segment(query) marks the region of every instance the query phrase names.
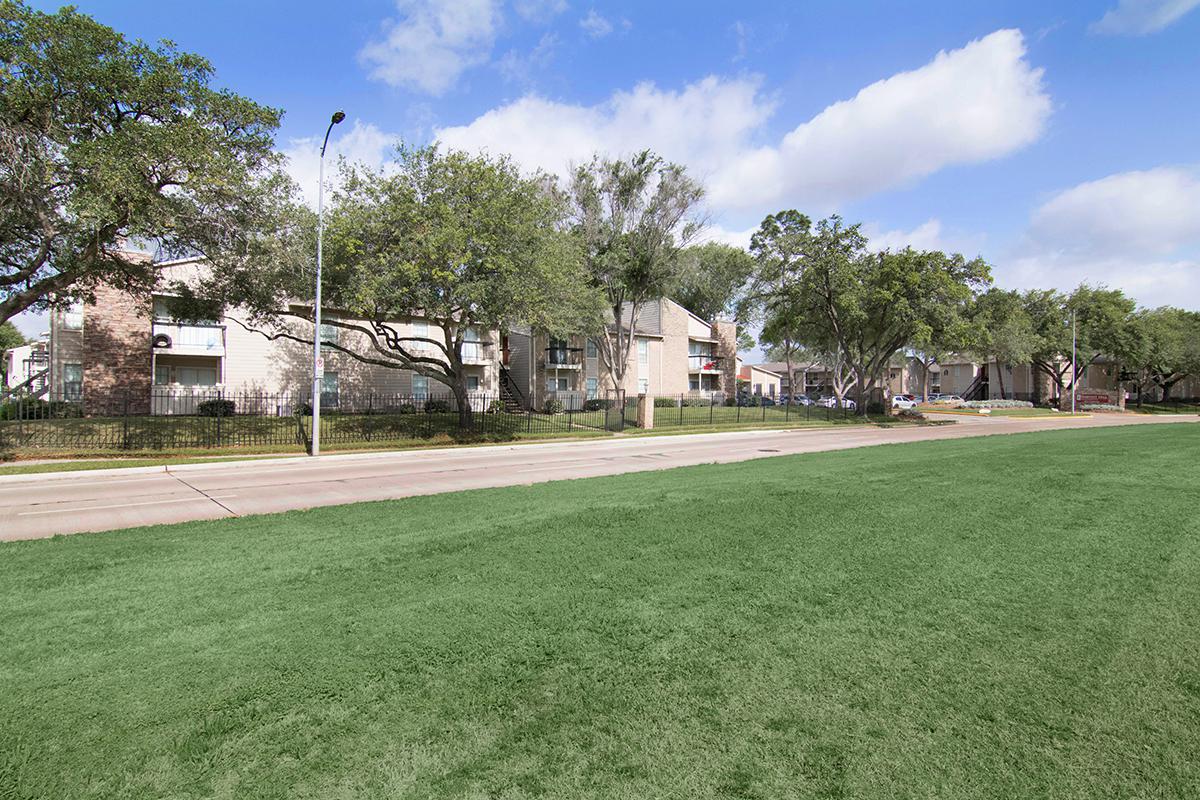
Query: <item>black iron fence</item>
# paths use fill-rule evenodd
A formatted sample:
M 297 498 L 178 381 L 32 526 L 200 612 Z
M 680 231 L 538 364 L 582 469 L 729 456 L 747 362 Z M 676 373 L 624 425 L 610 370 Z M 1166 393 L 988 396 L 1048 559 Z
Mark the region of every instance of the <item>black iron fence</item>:
M 106 393 L 87 393 L 75 400 L 47 400 L 18 395 L 0 404 L 0 452 L 27 451 L 152 450 L 230 447 L 310 446 L 312 430 L 312 402 L 308 392 L 229 392 L 218 389 L 180 390 L 156 386 L 150 391 L 118 390 Z M 322 394 L 320 422 L 322 443 L 342 444 L 470 435 L 505 437 L 593 430 L 620 431 L 625 426 L 624 395 L 609 395 L 588 401 L 575 408 L 537 411 L 518 407 L 498 394 L 470 393 L 461 402 L 450 394 L 335 393 Z
M 851 403 L 841 404 L 831 398 L 826 400 L 801 398 L 786 402 L 768 396 L 750 395 L 729 395 L 719 392 L 690 392 L 679 394 L 650 396 L 647 400 L 654 405 L 654 427 L 697 427 L 744 424 L 784 424 L 806 421 L 830 421 L 850 419 L 856 413 Z M 637 401 L 631 396 L 626 403 L 626 424 L 636 425 Z

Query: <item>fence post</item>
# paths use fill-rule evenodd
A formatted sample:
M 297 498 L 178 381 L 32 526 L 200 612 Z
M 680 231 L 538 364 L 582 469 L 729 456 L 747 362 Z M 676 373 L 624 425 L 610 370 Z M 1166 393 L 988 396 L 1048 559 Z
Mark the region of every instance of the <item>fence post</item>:
M 129 450 L 129 391 L 127 387 L 124 392 L 123 436 L 123 449 Z
M 764 396 L 760 399 L 762 411 L 762 416 L 761 418 L 764 423 L 765 421 L 765 411 L 767 406 L 765 401 L 766 397 Z
M 715 402 L 715 393 L 710 393 L 710 427 L 713 423 Z
M 741 403 L 740 398 L 735 393 L 735 399 L 736 415 L 735 422 L 740 422 Z
M 790 395 L 785 406 L 785 423 L 790 422 L 790 414 L 791 398 Z
M 681 393 L 679 400 L 679 425 L 682 427 L 683 423 L 684 394 Z
M 216 444 L 217 448 L 221 446 L 222 434 L 222 421 L 224 409 L 223 400 L 223 389 L 218 389 L 217 401 Z

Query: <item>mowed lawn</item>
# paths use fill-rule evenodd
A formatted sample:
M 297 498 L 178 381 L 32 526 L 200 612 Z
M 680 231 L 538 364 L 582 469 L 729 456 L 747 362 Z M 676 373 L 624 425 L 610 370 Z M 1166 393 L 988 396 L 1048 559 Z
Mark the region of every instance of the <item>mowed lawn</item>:
M 1081 798 L 1200 797 L 1200 426 L 1192 424 L 1039 433 L 865 449 L 317 510 L 276 516 L 77 536 L 0 547 L 0 798 L 703 798 Z

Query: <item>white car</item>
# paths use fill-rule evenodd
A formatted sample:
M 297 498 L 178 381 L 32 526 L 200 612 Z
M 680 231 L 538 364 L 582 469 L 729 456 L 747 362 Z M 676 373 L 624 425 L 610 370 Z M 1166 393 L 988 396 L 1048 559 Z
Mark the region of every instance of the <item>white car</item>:
M 895 409 L 905 410 L 914 408 L 917 404 L 915 396 L 907 394 L 898 394 L 892 396 L 891 407 Z
M 837 398 L 831 396 L 829 397 L 822 397 L 815 401 L 814 404 L 820 406 L 828 408 L 833 408 L 838 407 Z M 852 399 L 847 398 L 843 402 L 844 407 L 852 410 L 856 408 L 856 402 Z
M 964 401 L 962 397 L 954 394 L 942 394 L 932 401 L 936 404 L 961 405 Z

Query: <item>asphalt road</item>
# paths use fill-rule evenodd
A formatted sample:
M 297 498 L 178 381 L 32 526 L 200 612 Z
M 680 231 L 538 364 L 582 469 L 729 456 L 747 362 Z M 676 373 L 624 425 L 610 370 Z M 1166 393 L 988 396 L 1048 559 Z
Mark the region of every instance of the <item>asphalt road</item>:
M 825 451 L 873 445 L 1065 428 L 1089 428 L 1128 424 L 1184 424 L 1200 421 L 1195 415 L 1134 417 L 1098 415 L 1090 418 L 984 419 L 953 417 L 958 424 L 947 426 L 847 427 L 666 436 L 632 436 L 595 440 L 267 460 L 0 477 L 0 541 L 48 537 L 52 535 L 237 516 L 463 490 L 608 475 L 706 463 L 726 463 L 778 455 Z

